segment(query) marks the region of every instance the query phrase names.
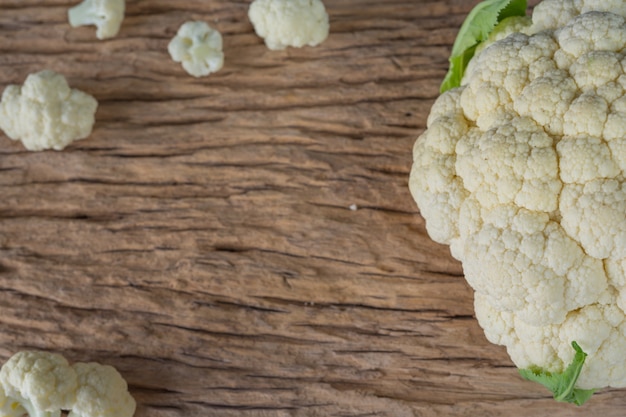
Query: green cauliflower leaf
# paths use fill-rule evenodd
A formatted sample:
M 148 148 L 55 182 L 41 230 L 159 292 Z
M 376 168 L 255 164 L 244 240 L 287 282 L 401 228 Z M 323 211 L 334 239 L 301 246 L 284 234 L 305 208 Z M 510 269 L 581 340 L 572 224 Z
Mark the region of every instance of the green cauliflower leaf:
M 579 406 L 585 403 L 594 393 L 595 389 L 586 389 L 574 388 L 579 377 L 587 355 L 574 340 L 572 346 L 576 352 L 572 361 L 564 371 L 559 373 L 552 373 L 536 367 L 532 367 L 528 369 L 518 370 L 522 377 L 528 380 L 540 383 L 553 393 L 555 400 L 562 402 L 572 403 Z
M 465 70 L 469 62 L 474 55 L 476 48 L 481 42 L 485 41 L 499 22 L 508 17 L 515 16 L 526 16 L 527 0 L 484 0 L 472 9 L 465 20 L 460 29 L 452 49 L 451 55 L 449 59 L 450 63 L 449 69 L 441 85 L 440 89 L 441 93 L 453 88 L 460 86 Z

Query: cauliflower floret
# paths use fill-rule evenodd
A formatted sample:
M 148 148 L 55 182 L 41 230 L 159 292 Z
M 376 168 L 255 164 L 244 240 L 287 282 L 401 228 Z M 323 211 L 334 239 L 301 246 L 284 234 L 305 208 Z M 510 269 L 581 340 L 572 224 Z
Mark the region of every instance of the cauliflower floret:
M 40 351 L 22 351 L 13 355 L 0 369 L 0 417 L 20 417 L 27 414 L 31 417 L 60 417 L 63 411 L 69 411 L 68 417 L 132 417 L 137 404 L 128 391 L 127 383 L 113 367 L 96 363 L 76 363 L 70 366 L 66 359 L 58 354 Z
M 45 70 L 28 76 L 23 86 L 10 85 L 4 90 L 0 104 L 0 127 L 12 140 L 21 140 L 26 149 L 34 151 L 48 149 L 61 150 L 73 141 L 86 138 L 90 135 L 95 121 L 94 115 L 97 108 L 97 101 L 91 96 L 76 89 L 70 89 L 65 78 L 61 75 L 49 70 Z
M 611 380 L 613 386 L 626 387 L 626 374 L 616 364 L 623 362 L 623 347 L 626 343 L 626 317 L 622 309 L 608 301 L 611 296 L 606 294 L 599 298 L 601 302 L 588 305 L 582 308 L 570 311 L 561 323 L 543 326 L 534 326 L 529 324 L 514 313 L 495 307 L 484 294 L 476 292 L 474 303 L 477 320 L 485 329 L 485 334 L 490 342 L 505 345 L 510 356 L 518 367 L 524 369 L 541 364 L 542 368 L 549 372 L 562 372 L 567 364 L 571 362 L 573 354 L 569 341 L 576 341 L 589 356 L 577 383 L 578 387 L 584 389 L 598 388 L 598 381 Z
M 224 61 L 224 55 L 222 51 L 222 38 L 220 33 L 209 26 L 207 23 L 199 21 L 191 21 L 183 24 L 179 29 L 176 36 L 172 39 L 168 46 L 168 50 L 172 58 L 176 62 L 181 62 L 184 69 L 191 75 L 198 77 L 205 76 L 218 71 L 222 68 Z
M 249 7 L 248 15 L 257 35 L 264 39 L 266 46 L 271 50 L 282 50 L 289 46 L 296 47 L 301 47 L 306 45 L 315 46 L 321 43 L 327 38 L 329 31 L 329 17 L 321 0 L 255 0 Z
M 72 27 L 76 27 L 86 25 L 97 25 L 96 37 L 101 40 L 113 37 L 117 35 L 121 26 L 124 17 L 125 9 L 125 0 L 85 0 L 78 5 L 71 8 L 68 12 L 69 22 Z
M 586 254 L 558 223 L 551 221 L 547 213 L 527 210 L 512 204 L 499 205 L 490 210 L 479 205 L 483 211 L 472 210 L 467 214 L 462 211 L 462 216 L 468 216 L 462 223 L 473 227 L 461 227 L 464 250 L 461 256 L 466 279 L 471 286 L 499 310 L 515 312 L 519 318 L 529 325 L 540 326 L 563 322 L 569 312 L 596 302 L 607 289 L 607 280 L 602 261 Z M 470 199 L 467 204 L 476 204 Z
M 135 413 L 136 403 L 128 392 L 127 383 L 117 371 L 116 369 L 110 366 L 93 363 L 77 363 L 72 366 L 77 375 L 79 388 L 76 394 L 76 401 L 67 417 L 130 417 Z
M 70 409 L 76 400 L 76 392 L 78 385 L 76 374 L 64 357 L 58 354 L 36 351 L 23 351 L 15 354 L 0 368 L 0 383 L 10 401 L 16 401 L 28 412 L 30 417 L 44 417 L 59 416 L 62 409 Z
M 459 115 L 460 105 L 459 100 L 460 90 L 451 90 L 449 94 L 442 95 L 435 103 L 427 122 L 429 128 L 425 133 L 421 140 L 415 143 L 414 154 L 414 162 L 411 177 L 414 183 L 412 189 L 417 200 L 430 202 L 421 206 L 422 214 L 429 220 L 427 226 L 429 234 L 433 240 L 442 243 L 452 243 L 459 234 L 458 225 L 448 219 L 458 217 L 461 204 L 469 195 L 462 182 L 455 172 L 456 155 L 455 150 L 456 142 L 467 133 L 469 127 L 465 118 Z M 445 114 L 452 114 L 450 119 Z M 438 163 L 432 163 L 435 158 Z
M 532 18 L 532 32 L 537 33 L 544 30 L 553 30 L 565 26 L 578 15 L 594 11 L 604 12 L 608 12 L 626 17 L 626 3 L 622 0 L 544 0 L 535 6 Z
M 518 368 L 537 367 L 553 372 L 562 372 L 573 357 L 572 342 L 576 341 L 588 355 L 578 383 L 581 388 L 626 387 L 626 219 L 626 3 L 622 0 L 545 0 L 535 7 L 531 24 L 518 19 L 517 32 L 494 35 L 471 60 L 460 86 L 447 91 L 436 101 L 427 122 L 427 129 L 415 143 L 409 186 L 434 241 L 451 245 L 451 254 L 462 262 L 466 278 L 474 290 L 476 315 L 489 340 L 505 346 Z

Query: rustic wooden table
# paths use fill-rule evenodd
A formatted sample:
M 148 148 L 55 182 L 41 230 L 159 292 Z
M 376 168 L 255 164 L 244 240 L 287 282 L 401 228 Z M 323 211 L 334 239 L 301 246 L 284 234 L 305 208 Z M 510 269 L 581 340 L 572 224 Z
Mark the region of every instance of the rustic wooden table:
M 431 242 L 407 187 L 413 141 L 424 128 L 425 120 L 447 66 L 447 57 L 459 24 L 476 0 L 326 0 L 332 33 L 322 47 L 268 51 L 247 21 L 248 0 L 128 0 L 126 18 L 118 38 L 96 41 L 94 27 L 70 28 L 65 14 L 75 0 L 0 0 L 0 87 L 23 82 L 27 74 L 48 68 L 64 73 L 71 85 L 95 96 L 100 102 L 93 136 L 62 151 L 30 152 L 0 133 L 0 360 L 23 348 L 62 352 L 70 360 L 93 360 L 113 365 L 124 375 L 138 404 L 136 417 L 245 416 L 524 416 L 623 415 L 626 399 L 622 390 L 602 390 L 582 409 L 555 403 L 541 387 L 521 380 L 503 348 L 488 344 L 473 316 L 472 293 L 448 248 Z M 167 44 L 182 22 L 193 19 L 206 20 L 223 33 L 226 62 L 222 72 L 195 80 L 168 57 Z

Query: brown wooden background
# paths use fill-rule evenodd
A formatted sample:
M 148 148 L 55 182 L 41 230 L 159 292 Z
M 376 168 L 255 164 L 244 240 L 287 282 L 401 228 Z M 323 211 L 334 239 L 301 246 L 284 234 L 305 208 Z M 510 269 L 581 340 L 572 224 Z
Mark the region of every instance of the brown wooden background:
M 93 136 L 60 152 L 29 152 L 0 133 L 0 360 L 23 348 L 59 351 L 71 360 L 95 360 L 116 366 L 128 381 L 138 405 L 137 417 L 230 416 L 338 416 L 344 417 L 588 415 L 621 416 L 626 408 L 626 396 L 619 389 L 600 392 L 582 409 L 555 403 L 541 387 L 521 380 L 502 347 L 488 344 L 473 316 L 472 293 L 447 248 L 431 242 L 407 188 L 413 141 L 424 128 L 425 120 L 447 66 L 447 59 L 457 28 L 476 0 L 326 0 L 331 20 L 331 36 L 321 47 L 270 52 L 254 34 L 246 16 L 249 0 L 129 0 L 122 31 L 115 40 L 97 41 L 93 27 L 70 29 L 65 12 L 76 0 L 0 0 L 0 87 L 23 82 L 27 74 L 47 68 L 63 73 L 72 85 L 94 95 L 100 102 Z M 167 44 L 184 20 L 206 20 L 223 33 L 226 63 L 221 73 L 195 80 L 168 58 Z

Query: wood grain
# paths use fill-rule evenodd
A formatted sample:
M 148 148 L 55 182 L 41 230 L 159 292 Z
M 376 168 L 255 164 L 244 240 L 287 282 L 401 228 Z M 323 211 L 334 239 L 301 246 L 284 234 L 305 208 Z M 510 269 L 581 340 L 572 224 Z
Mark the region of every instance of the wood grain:
M 71 360 L 93 360 L 117 366 L 138 402 L 137 417 L 260 416 L 468 416 L 585 415 L 591 410 L 606 417 L 622 415 L 626 398 L 619 390 L 599 392 L 582 410 L 556 403 L 539 387 L 520 379 L 502 347 L 488 344 L 473 316 L 472 293 L 447 248 L 431 242 L 407 187 L 413 141 L 421 132 L 447 66 L 447 57 L 457 29 L 474 2 L 413 0 L 328 0 L 332 34 L 321 47 L 269 52 L 254 34 L 246 15 L 249 1 L 129 0 L 121 33 L 110 41 L 96 41 L 93 27 L 69 28 L 65 13 L 75 2 L 60 0 L 0 0 L 0 87 L 23 81 L 27 74 L 47 68 L 63 73 L 72 85 L 94 95 L 100 102 L 93 136 L 60 152 L 29 152 L 0 134 L 0 360 L 23 348 L 59 351 Z M 182 22 L 193 19 L 206 20 L 223 33 L 226 61 L 223 71 L 206 78 L 193 79 L 168 58 L 167 44 Z

